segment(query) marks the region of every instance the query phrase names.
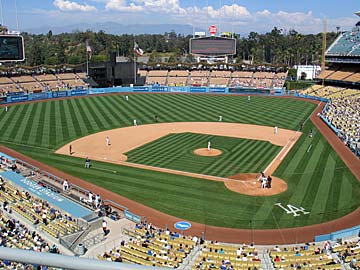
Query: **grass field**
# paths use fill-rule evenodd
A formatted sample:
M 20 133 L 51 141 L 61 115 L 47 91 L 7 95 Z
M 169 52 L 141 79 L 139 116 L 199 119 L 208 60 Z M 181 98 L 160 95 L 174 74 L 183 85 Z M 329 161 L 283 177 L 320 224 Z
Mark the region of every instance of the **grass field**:
M 184 171 L 203 174 L 224 177 L 230 176 L 239 173 L 258 172 L 265 169 L 268 164 L 272 161 L 282 148 L 265 141 L 252 140 L 218 136 L 189 133 L 182 133 L 180 134 L 171 134 L 135 149 L 126 153 L 129 162 L 143 164 L 152 166 Z M 214 157 L 208 157 L 195 155 L 193 151 L 199 148 L 207 148 L 207 141 L 211 141 L 212 147 L 222 151 L 221 155 Z
M 269 197 L 251 197 L 229 191 L 222 183 L 104 163 L 94 162 L 94 169 L 88 170 L 84 169 L 82 159 L 53 154 L 54 150 L 69 141 L 98 131 L 131 125 L 134 118 L 143 124 L 154 122 L 154 115 L 158 115 L 160 122 L 185 121 L 216 121 L 219 115 L 223 115 L 224 121 L 266 125 L 294 129 L 314 110 L 315 105 L 297 100 L 260 97 L 253 97 L 250 103 L 246 101 L 247 97 L 237 96 L 181 95 L 139 95 L 130 95 L 130 99 L 127 103 L 122 96 L 105 96 L 66 100 L 55 100 L 48 102 L 18 105 L 10 108 L 8 113 L 0 111 L 0 142 L 38 160 L 76 176 L 166 213 L 190 220 L 212 225 L 239 228 L 282 228 L 314 224 L 340 217 L 356 209 L 360 204 L 360 187 L 358 182 L 331 147 L 311 123 L 305 124 L 304 133 L 276 172 L 277 176 L 287 181 L 289 189 L 281 194 Z M 304 207 L 311 214 L 294 218 L 275 205 L 279 202 Z M 315 136 L 311 142 L 306 134 L 312 128 Z M 104 172 L 104 168 L 112 171 L 116 170 L 117 174 Z M 311 152 L 307 150 L 312 143 Z

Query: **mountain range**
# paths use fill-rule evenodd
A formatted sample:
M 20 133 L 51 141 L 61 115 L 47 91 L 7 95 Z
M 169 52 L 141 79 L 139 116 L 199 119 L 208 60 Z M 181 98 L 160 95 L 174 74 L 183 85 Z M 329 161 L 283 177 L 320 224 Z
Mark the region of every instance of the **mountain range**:
M 182 34 L 187 35 L 193 33 L 193 29 L 192 25 L 182 24 L 130 24 L 128 25 L 111 22 L 107 22 L 103 23 L 89 24 L 91 23 L 75 24 L 66 26 L 62 26 L 50 27 L 42 26 L 35 28 L 24 29 L 25 32 L 36 34 L 43 34 L 48 33 L 50 29 L 54 34 L 69 32 L 91 30 L 97 32 L 102 30 L 109 34 L 115 34 L 119 35 L 124 34 L 133 34 L 137 35 L 142 34 L 164 34 L 165 32 L 169 32 L 174 31 L 178 34 Z M 195 31 L 204 31 L 203 29 L 195 28 Z

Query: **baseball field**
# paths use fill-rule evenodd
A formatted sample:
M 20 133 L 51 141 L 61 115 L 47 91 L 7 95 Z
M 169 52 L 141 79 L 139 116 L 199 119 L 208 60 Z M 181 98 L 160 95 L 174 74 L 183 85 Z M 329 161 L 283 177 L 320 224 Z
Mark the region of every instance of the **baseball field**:
M 147 94 L 130 95 L 129 101 L 125 100 L 123 95 L 97 96 L 76 99 L 56 100 L 11 106 L 8 112 L 0 110 L 0 143 L 42 162 L 162 212 L 187 220 L 220 227 L 261 229 L 294 227 L 315 224 L 339 218 L 357 209 L 360 205 L 360 185 L 356 178 L 325 139 L 310 121 L 306 121 L 301 136 L 277 169 L 274 175 L 286 181 L 289 189 L 277 195 L 265 197 L 244 195 L 228 190 L 223 183 L 184 176 L 97 161 L 93 161 L 91 169 L 84 169 L 84 160 L 80 158 L 55 154 L 56 149 L 79 138 L 102 131 L 131 126 L 134 119 L 141 125 L 168 122 L 215 122 L 221 114 L 224 122 L 250 124 L 297 130 L 316 108 L 316 104 L 305 102 L 300 100 L 264 97 L 252 97 L 250 102 L 242 96 Z M 278 147 L 268 142 L 192 133 L 183 133 L 169 135 L 126 153 L 130 162 L 220 176 L 225 176 L 242 172 L 256 173 L 272 160 L 279 150 Z M 209 140 L 225 153 L 217 157 L 199 157 L 192 153 L 195 148 L 202 146 Z M 311 129 L 314 137 L 308 137 Z M 185 149 L 185 155 L 178 149 Z M 236 164 L 240 169 L 234 169 Z

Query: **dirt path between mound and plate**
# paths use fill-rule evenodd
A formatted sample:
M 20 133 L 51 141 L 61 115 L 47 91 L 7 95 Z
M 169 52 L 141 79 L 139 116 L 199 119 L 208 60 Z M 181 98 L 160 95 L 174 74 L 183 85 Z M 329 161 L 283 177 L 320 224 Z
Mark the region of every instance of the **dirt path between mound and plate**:
M 315 235 L 326 234 L 339 230 L 352 227 L 360 224 L 360 207 L 357 210 L 341 218 L 324 223 L 308 226 L 284 229 L 258 230 L 252 230 L 216 227 L 192 222 L 192 228 L 185 233 L 200 235 L 204 233 L 206 239 L 234 243 L 249 243 L 253 242 L 256 244 L 281 244 L 313 241 Z M 35 166 L 52 173 L 58 177 L 70 179 L 71 182 L 84 188 L 99 194 L 105 199 L 109 199 L 122 205 L 126 205 L 133 213 L 143 216 L 146 216 L 148 221 L 160 227 L 164 227 L 167 225 L 172 228 L 173 224 L 181 219 L 161 212 L 100 187 L 87 182 L 83 180 L 72 176 L 52 167 L 30 158 L 4 146 L 0 146 L 0 151 L 14 157 L 25 161 Z M 324 103 L 315 110 L 310 119 L 328 141 L 357 178 L 360 182 L 360 161 L 353 154 L 321 119 L 315 115 L 322 110 Z M 317 103 L 316 101 L 301 99 L 308 102 Z M 282 98 L 293 98 L 291 97 L 279 97 Z
M 157 167 L 141 164 L 127 162 L 126 152 L 130 151 L 167 135 L 187 132 L 249 139 L 267 141 L 275 145 L 282 146 L 281 150 L 265 170 L 266 175 L 271 175 L 277 168 L 280 164 L 282 159 L 295 143 L 302 133 L 300 132 L 284 129 L 278 129 L 276 135 L 273 127 L 234 123 L 214 122 L 174 122 L 170 123 L 163 123 L 151 124 L 127 127 L 104 131 L 80 138 L 65 145 L 56 151 L 57 154 L 70 155 L 69 146 L 72 145 L 72 156 L 84 158 L 127 166 L 192 177 L 223 182 L 227 188 L 234 192 L 254 196 L 269 196 L 284 192 L 287 188 L 286 182 L 278 178 L 274 182 L 271 189 L 261 189 L 259 184 L 256 179 L 254 184 L 242 178 L 242 174 L 238 174 L 235 178 L 220 177 L 164 168 Z M 207 146 L 208 141 L 204 141 L 204 146 Z M 107 144 L 107 137 L 110 141 L 110 145 Z

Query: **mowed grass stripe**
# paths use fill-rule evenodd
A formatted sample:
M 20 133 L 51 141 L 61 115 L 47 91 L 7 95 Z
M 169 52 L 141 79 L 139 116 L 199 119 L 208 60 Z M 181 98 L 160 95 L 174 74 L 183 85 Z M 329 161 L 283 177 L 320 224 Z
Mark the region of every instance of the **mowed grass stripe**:
M 18 118 L 13 120 L 13 126 L 8 127 L 8 131 L 5 132 L 5 137 L 7 133 L 8 134 L 9 134 L 8 140 L 15 141 L 16 141 L 16 135 L 17 137 L 18 133 L 23 132 L 22 127 L 23 129 L 24 118 L 25 118 L 28 111 L 29 106 L 24 106 L 23 110 L 20 113 Z
M 19 105 L 15 106 L 12 106 L 7 113 L 5 112 L 4 111 L 1 115 L 0 128 L 0 130 L 5 130 L 9 125 L 13 118 L 14 120 L 15 118 L 15 116 L 18 111 L 19 111 L 21 106 Z M 3 136 L 0 137 L 3 139 Z
M 302 203 L 305 193 L 312 179 L 312 177 L 307 174 L 303 174 L 300 178 L 300 180 L 297 184 L 296 187 L 296 191 L 292 193 L 292 195 L 286 203 L 289 204 L 293 205 L 297 207 L 302 207 L 301 203 Z M 308 171 L 314 172 L 320 159 L 320 155 L 322 152 L 324 148 L 324 144 L 323 143 L 319 143 L 315 148 L 313 152 L 317 154 L 312 155 L 310 159 L 308 159 L 308 162 L 305 168 L 305 172 Z M 284 215 L 280 218 L 280 222 L 285 222 L 286 219 L 288 219 L 288 215 L 285 212 Z M 284 201 L 280 202 L 285 204 L 285 202 Z
M 93 117 L 86 107 L 84 105 L 84 99 L 74 99 L 76 105 L 75 110 L 78 110 L 80 114 L 78 115 L 81 116 L 87 130 L 86 133 L 93 133 L 96 129 L 97 131 L 97 126 Z
M 23 120 L 18 128 L 15 136 L 14 137 L 14 141 L 21 141 L 25 133 L 27 133 L 28 129 L 27 128 L 31 118 L 34 106 L 34 104 L 28 104 L 30 105 L 26 106 L 27 110 L 26 109 L 25 113 L 23 117 Z
M 17 140 L 15 141 L 22 142 L 28 142 L 32 127 L 33 126 L 34 116 L 36 113 L 37 108 L 36 103 L 31 103 L 33 104 L 29 104 L 30 111 L 28 117 L 26 124 L 24 126 L 24 130 L 23 128 L 21 139 L 20 138 Z M 20 135 L 20 132 L 19 133 Z
M 325 167 L 326 169 L 323 175 L 321 176 L 320 181 L 317 185 L 312 185 L 313 190 L 307 192 L 313 196 L 313 201 L 309 198 L 303 200 L 303 205 L 308 204 L 308 202 L 312 202 L 312 206 L 307 208 L 312 210 L 311 211 L 308 218 L 312 218 L 314 215 L 317 218 L 325 212 L 328 197 L 333 195 L 332 185 L 332 181 L 328 181 L 333 178 L 334 171 L 336 163 L 332 157 L 329 154 L 326 159 L 325 155 L 321 157 L 326 160 Z
M 176 134 L 176 136 L 169 134 L 161 138 L 156 140 L 137 148 L 132 150 L 127 153 L 125 153 L 129 158 L 135 161 L 144 159 L 144 157 L 151 156 L 154 152 L 158 150 L 159 146 L 165 144 L 165 145 L 169 142 L 174 143 L 174 144 L 180 141 L 185 140 L 189 137 L 192 136 L 188 133 L 183 133 L 179 134 Z
M 129 126 L 133 125 L 133 120 L 134 120 L 133 116 L 131 116 L 129 111 L 124 104 L 122 99 L 119 97 L 115 96 L 111 98 L 107 96 L 106 102 L 111 105 L 107 109 L 111 109 L 114 115 L 118 120 L 116 121 L 118 122 L 120 126 Z
M 87 129 L 78 109 L 73 99 L 71 100 L 66 100 L 65 103 L 66 107 L 65 107 L 69 112 L 70 113 L 66 116 L 71 119 L 73 123 L 73 127 L 77 137 L 81 136 L 82 134 L 86 134 L 87 130 Z
M 56 138 L 55 142 L 52 142 L 52 146 L 55 148 L 60 143 L 67 139 L 64 138 L 64 130 L 67 130 L 67 128 L 65 128 L 65 122 L 63 127 L 63 125 L 62 114 L 61 116 L 60 105 L 62 103 L 56 102 L 53 103 L 53 107 L 54 107 L 52 111 L 53 114 L 50 120 L 55 122 L 55 126 L 56 134 L 55 138 Z
M 104 111 L 104 112 L 108 112 L 105 114 L 110 118 L 113 123 L 114 127 L 118 126 L 116 127 L 126 126 L 130 125 L 130 119 L 125 120 L 125 118 L 122 114 L 122 111 L 116 109 L 117 104 L 113 101 L 113 97 L 109 97 L 103 96 L 105 97 L 101 97 L 98 101 L 103 105 L 102 107 Z
M 230 150 L 230 153 L 234 154 L 236 153 L 238 159 L 242 159 L 242 157 L 247 155 L 248 151 L 251 151 L 251 146 L 254 146 L 255 142 L 254 140 L 241 140 L 237 145 Z M 205 174 L 213 174 L 214 167 L 215 168 L 217 168 L 223 161 L 222 159 L 218 159 L 215 161 L 206 168 L 202 173 Z
M 82 102 L 80 103 L 87 116 L 89 120 L 92 125 L 94 131 L 104 130 L 106 129 L 104 124 L 105 120 L 104 119 L 100 114 L 99 110 L 98 109 L 94 107 L 94 102 L 91 100 L 93 99 L 81 99 Z
M 92 99 L 94 107 L 98 110 L 100 115 L 101 115 L 104 120 L 104 124 L 106 128 L 112 128 L 116 126 L 117 120 L 111 112 L 110 114 L 110 110 L 104 108 L 109 105 L 104 101 L 103 97 L 100 98 L 94 98 Z
M 41 103 L 40 108 L 40 115 L 37 122 L 34 122 L 35 125 L 37 130 L 36 133 L 35 143 L 38 145 L 43 145 L 41 146 L 46 147 L 46 145 L 42 144 L 42 140 L 44 132 L 43 133 L 44 129 L 45 125 L 44 126 L 46 108 L 47 106 L 47 102 L 45 103 Z
M 108 118 L 106 118 L 101 107 L 97 107 L 96 99 L 84 99 L 84 102 L 89 111 L 92 113 L 98 128 L 99 130 L 109 129 L 112 125 Z
M 32 118 L 31 117 L 32 123 L 29 132 L 28 140 L 27 140 L 26 144 L 30 145 L 34 145 L 37 137 L 38 126 L 40 117 L 41 117 L 43 103 L 36 103 L 36 110 Z M 39 145 L 38 143 L 37 145 Z
M 158 166 L 162 167 L 169 163 L 169 161 L 176 159 L 182 155 L 183 155 L 187 148 L 190 147 L 192 148 L 195 145 L 201 142 L 204 138 L 201 136 L 197 136 L 193 134 L 189 133 L 186 137 L 175 141 L 167 141 L 165 145 L 163 145 L 150 156 L 147 158 L 142 158 L 146 160 L 147 164 L 153 164 L 154 166 Z
M 15 114 L 14 114 L 12 119 L 9 119 L 11 120 L 6 122 L 8 122 L 6 126 L 2 128 L 2 135 L 6 141 L 7 140 L 11 141 L 15 138 L 13 137 L 11 137 L 11 133 L 15 131 L 16 132 L 17 130 L 16 125 L 20 123 L 23 118 L 24 113 L 26 110 L 26 106 L 21 107 L 21 105 L 18 110 L 16 110 Z
M 45 105 L 45 109 L 44 113 L 43 122 L 38 124 L 40 124 L 43 126 L 42 135 L 41 145 L 46 146 L 44 147 L 49 147 L 50 139 L 50 135 L 51 131 L 50 128 L 50 124 L 51 118 L 50 120 L 51 114 L 51 102 L 46 102 Z
M 71 137 L 75 137 L 76 135 L 71 118 L 69 115 L 68 109 L 69 108 L 65 109 L 65 102 L 66 101 L 62 100 L 58 102 L 59 104 L 59 113 L 60 113 L 59 117 L 61 121 L 63 138 L 64 138 L 65 142 L 67 142 Z

